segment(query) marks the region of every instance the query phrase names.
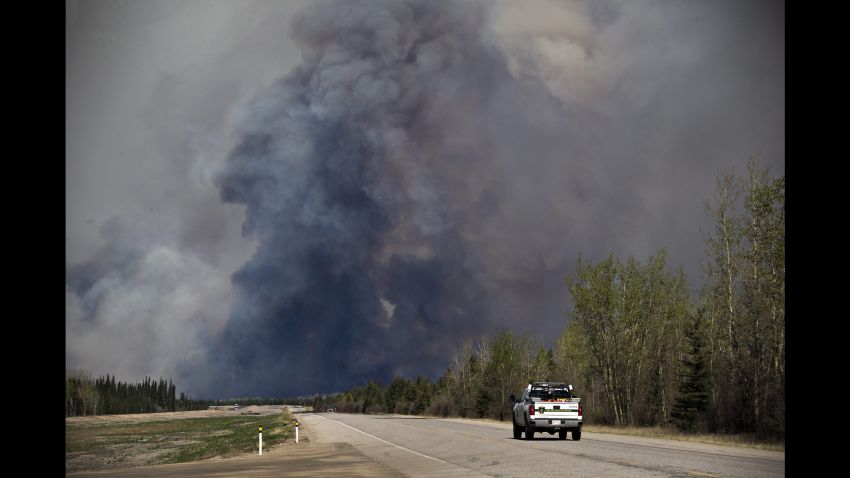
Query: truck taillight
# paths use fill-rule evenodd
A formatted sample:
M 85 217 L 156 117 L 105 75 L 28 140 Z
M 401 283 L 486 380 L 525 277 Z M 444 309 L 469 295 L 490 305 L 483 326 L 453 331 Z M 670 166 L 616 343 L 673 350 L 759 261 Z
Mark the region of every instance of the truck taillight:
M 580 402 L 579 404 L 578 411 L 578 415 L 581 416 L 583 416 L 583 406 Z
M 529 415 L 532 416 L 536 413 L 535 412 L 534 403 L 532 402 L 529 407 Z

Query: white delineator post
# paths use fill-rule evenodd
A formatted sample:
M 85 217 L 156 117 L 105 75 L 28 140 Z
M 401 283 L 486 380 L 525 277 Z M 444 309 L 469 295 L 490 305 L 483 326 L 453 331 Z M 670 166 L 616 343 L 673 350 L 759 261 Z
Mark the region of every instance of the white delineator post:
M 259 454 L 261 457 L 262 453 L 262 426 L 259 426 Z
M 297 420 L 295 423 L 295 443 L 297 444 L 299 441 L 299 424 Z

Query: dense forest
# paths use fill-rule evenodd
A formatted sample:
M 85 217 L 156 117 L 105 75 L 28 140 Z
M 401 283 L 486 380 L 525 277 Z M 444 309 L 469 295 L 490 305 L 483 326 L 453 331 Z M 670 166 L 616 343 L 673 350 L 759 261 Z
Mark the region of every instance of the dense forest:
M 674 426 L 683 430 L 722 433 L 750 433 L 762 438 L 785 439 L 785 179 L 773 179 L 751 159 L 744 180 L 730 173 L 716 179 L 716 196 L 704 205 L 713 222 L 713 229 L 705 234 L 704 285 L 699 291 L 690 291 L 683 271 L 669 269 L 663 249 L 643 263 L 633 258 L 622 260 L 612 255 L 597 262 L 578 258 L 576 272 L 565 280 L 570 299 L 565 328 L 552 349 L 507 330 L 467 343 L 452 356 L 445 372 L 435 383 L 419 376 L 413 382 L 400 377 L 385 385 L 371 382 L 342 393 L 312 397 L 315 409 L 370 413 L 382 412 L 510 419 L 509 395 L 518 394 L 531 380 L 565 381 L 575 386 L 585 405 L 585 423 L 627 426 Z
M 714 227 L 705 234 L 704 283 L 700 290 L 690 291 L 684 271 L 669 269 L 663 248 L 644 262 L 631 258 L 622 260 L 613 254 L 596 262 L 578 257 L 575 273 L 565 279 L 570 301 L 564 329 L 552 348 L 506 329 L 467 343 L 450 357 L 444 373 L 435 383 L 423 376 L 411 381 L 400 377 L 385 385 L 373 381 L 341 393 L 284 399 L 255 398 L 195 401 L 179 395 L 171 382 L 146 380 L 137 384 L 120 383 L 109 377 L 94 379 L 78 374 L 67 379 L 66 415 L 145 412 L 200 409 L 210 405 L 287 403 L 312 405 L 317 411 L 333 408 L 340 412 L 421 414 L 510 419 L 509 395 L 520 393 L 531 380 L 563 381 L 574 385 L 584 404 L 585 423 L 625 426 L 674 426 L 682 430 L 721 433 L 751 433 L 763 439 L 785 439 L 785 178 L 772 178 L 751 159 L 745 179 L 738 178 L 731 172 L 716 179 L 716 195 L 704 205 Z
M 143 381 L 136 383 L 118 382 L 114 376 L 99 377 L 94 380 L 86 371 L 72 370 L 66 373 L 66 392 L 65 415 L 70 416 L 159 412 L 166 411 L 194 410 L 208 408 L 208 402 L 192 400 L 181 393 L 179 398 L 176 394 L 176 387 L 169 378 L 168 382 L 161 378 L 157 381 L 147 377 Z

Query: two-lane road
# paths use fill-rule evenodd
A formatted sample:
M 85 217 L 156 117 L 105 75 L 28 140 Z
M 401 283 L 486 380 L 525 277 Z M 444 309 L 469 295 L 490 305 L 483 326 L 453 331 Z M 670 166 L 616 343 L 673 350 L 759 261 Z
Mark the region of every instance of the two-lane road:
M 581 441 L 559 440 L 556 435 L 536 434 L 533 441 L 512 439 L 510 423 L 384 415 L 323 414 L 299 414 L 299 418 L 315 441 L 321 443 L 346 442 L 371 459 L 409 476 L 568 476 L 572 477 L 589 476 L 624 477 L 647 476 L 715 476 L 730 477 L 785 476 L 785 453 L 779 452 L 657 439 L 604 434 L 583 433 Z
M 368 477 L 474 477 L 479 476 L 520 477 L 564 476 L 575 477 L 772 477 L 785 475 L 785 453 L 667 440 L 583 432 L 581 441 L 559 440 L 556 435 L 536 434 L 533 441 L 513 439 L 510 423 L 473 420 L 429 418 L 394 415 L 362 415 L 327 413 L 296 413 L 301 424 L 299 445 L 292 440 L 272 446 L 259 457 L 256 452 L 226 459 L 217 458 L 198 462 L 74 473 L 67 476 L 81 478 L 127 478 L 252 477 L 256 478 L 361 476 Z

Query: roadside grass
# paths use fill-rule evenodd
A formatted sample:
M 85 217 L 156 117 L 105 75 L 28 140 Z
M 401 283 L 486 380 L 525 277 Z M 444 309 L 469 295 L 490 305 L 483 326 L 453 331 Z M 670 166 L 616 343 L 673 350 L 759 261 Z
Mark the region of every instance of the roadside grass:
M 657 427 L 621 427 L 584 424 L 582 430 L 586 432 L 614 434 L 695 442 L 785 452 L 785 442 L 774 442 L 757 439 L 754 434 L 730 435 L 726 434 L 686 433 L 673 428 Z M 510 417 L 503 421 L 489 418 L 475 418 L 447 417 L 423 414 L 418 416 L 438 419 L 451 418 L 503 424 L 510 424 Z
M 785 442 L 773 442 L 761 440 L 750 434 L 730 435 L 723 434 L 687 433 L 674 429 L 662 427 L 620 427 L 597 425 L 585 425 L 581 428 L 588 433 L 604 433 L 667 439 L 751 448 L 785 452 Z
M 255 415 L 164 420 L 138 423 L 82 424 L 66 423 L 66 471 L 88 470 L 187 462 L 217 457 L 225 457 L 257 451 L 258 442 L 258 426 L 263 425 L 263 449 L 280 444 L 295 435 L 291 423 L 293 418 L 286 408 L 280 414 L 260 416 Z

